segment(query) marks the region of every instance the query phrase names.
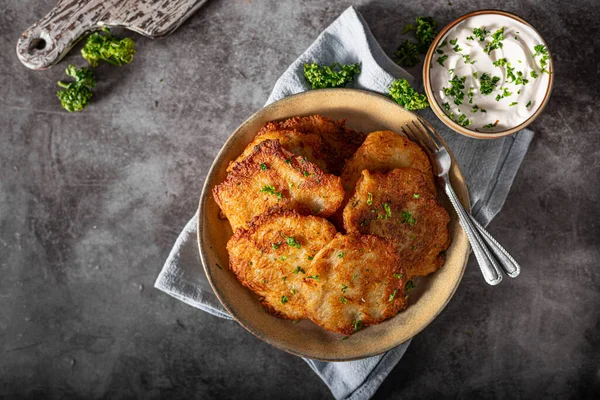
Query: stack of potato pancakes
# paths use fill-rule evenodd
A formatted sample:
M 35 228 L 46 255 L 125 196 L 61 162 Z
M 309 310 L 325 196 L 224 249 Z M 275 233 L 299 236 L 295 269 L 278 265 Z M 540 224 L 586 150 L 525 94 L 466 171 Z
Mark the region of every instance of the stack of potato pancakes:
M 407 306 L 406 284 L 412 277 L 428 275 L 442 267 L 450 240 L 448 226 L 450 219 L 446 210 L 439 204 L 430 161 L 421 147 L 404 136 L 391 131 L 378 131 L 367 134 L 347 129 L 344 121 L 334 121 L 318 115 L 267 123 L 238 158 L 229 165 L 227 178 L 213 189 L 214 198 L 231 225 L 234 234 L 228 242 L 229 266 L 240 282 L 257 294 L 266 310 L 280 317 L 296 320 L 307 318 L 328 330 L 349 335 L 365 326 L 377 324 L 395 315 Z

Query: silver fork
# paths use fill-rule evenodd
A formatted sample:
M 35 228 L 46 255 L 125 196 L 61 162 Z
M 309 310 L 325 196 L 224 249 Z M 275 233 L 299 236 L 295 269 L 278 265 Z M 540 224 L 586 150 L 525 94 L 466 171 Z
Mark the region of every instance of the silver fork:
M 457 213 L 460 223 L 464 230 L 471 245 L 485 280 L 489 285 L 498 285 L 502 280 L 502 271 L 513 278 L 520 274 L 520 266 L 508 252 L 480 225 L 470 213 L 465 210 L 453 189 L 448 175 L 452 160 L 444 145 L 438 140 L 437 135 L 431 126 L 425 121 L 419 119 L 405 124 L 404 133 L 411 139 L 422 146 L 433 161 L 434 172 L 444 184 L 444 189 Z

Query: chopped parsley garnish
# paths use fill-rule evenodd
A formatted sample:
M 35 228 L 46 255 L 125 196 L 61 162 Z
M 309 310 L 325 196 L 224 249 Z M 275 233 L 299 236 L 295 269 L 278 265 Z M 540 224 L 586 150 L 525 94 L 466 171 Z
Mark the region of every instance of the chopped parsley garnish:
M 530 100 L 526 105 L 527 109 L 528 108 L 531 106 L 532 102 Z
M 468 40 L 474 40 L 474 37 L 473 36 L 469 36 L 465 38 Z
M 509 64 L 507 58 L 502 58 L 493 62 L 493 65 L 497 67 L 505 66 L 505 65 Z
M 538 73 L 534 70 L 531 70 L 530 72 L 530 76 L 535 79 L 539 77 Z
M 511 93 L 507 88 L 504 88 L 502 94 L 498 94 L 495 99 L 496 101 L 500 101 L 501 99 L 512 95 L 512 91 Z
M 471 112 L 475 113 L 476 112 L 479 110 L 479 107 L 476 105 L 475 104 L 471 110 Z
M 307 279 L 316 279 L 314 280 L 320 281 L 319 279 L 319 275 L 315 275 L 311 276 L 308 276 Z
M 259 191 L 262 193 L 268 193 L 277 196 L 279 202 L 280 201 L 284 198 L 282 197 L 284 197 L 281 192 L 276 191 L 275 187 L 272 185 L 266 185 Z
M 437 22 L 431 17 L 416 17 L 416 23 L 415 36 L 419 44 L 419 50 L 424 53 L 426 52 L 431 44 L 435 38 L 437 34 Z
M 407 281 L 405 285 L 405 289 L 406 291 L 410 291 L 410 290 L 414 289 L 415 286 L 412 280 L 408 280 L 410 281 Z
M 545 73 L 549 73 L 549 72 L 546 68 L 547 64 L 548 66 L 549 56 L 546 46 L 542 44 L 541 44 L 534 46 L 535 53 L 531 56 L 535 59 L 538 55 L 542 56 L 540 60 L 540 66 L 542 69 L 542 73 L 547 72 Z
M 276 242 L 278 243 L 272 243 L 272 247 L 275 251 L 276 250 L 279 248 L 281 242 Z
M 290 291 L 290 292 L 292 295 L 296 294 L 296 290 L 292 288 Z
M 389 296 L 388 302 L 392 302 L 393 301 L 396 294 L 398 290 L 396 288 L 393 293 Z
M 444 66 L 444 61 L 450 56 L 446 55 L 441 55 L 443 56 L 438 57 L 436 61 L 442 66 Z
M 282 261 L 285 261 L 287 258 L 288 257 L 284 255 L 280 257 L 281 262 Z
M 413 41 L 405 40 L 396 50 L 394 54 L 397 58 L 397 64 L 403 67 L 412 67 L 416 65 L 420 62 L 419 50 L 417 46 Z
M 502 41 L 504 40 L 504 27 L 503 27 L 498 30 L 492 34 L 492 41 L 487 43 L 485 47 L 484 48 L 484 52 L 490 55 L 493 50 L 500 49 L 504 46 L 503 45 Z
M 523 74 L 521 71 L 517 71 L 516 75 L 516 79 L 511 83 L 514 83 L 516 85 L 525 85 L 529 82 L 528 79 L 524 78 L 523 79 Z
M 355 280 L 358 275 L 356 274 L 354 274 L 352 279 L 354 280 L 354 278 Z
M 368 194 L 367 203 L 368 205 L 372 205 L 372 193 L 369 192 Z
M 262 163 L 261 165 L 260 163 L 260 167 L 263 171 L 267 169 L 267 165 L 264 163 Z
M 340 299 L 341 303 L 346 304 L 347 304 L 347 299 L 345 297 L 341 297 Z
M 450 111 L 450 106 L 448 102 L 445 102 L 443 105 L 445 110 L 448 111 Z
M 485 38 L 490 32 L 485 29 L 485 27 L 480 27 L 482 28 L 474 28 L 473 30 L 473 34 L 481 41 L 485 40 Z
M 393 276 L 398 279 L 401 279 L 403 276 L 403 274 L 401 273 L 394 273 Z
M 403 223 L 407 223 L 411 226 L 415 225 L 416 221 L 416 220 L 409 211 L 403 211 L 402 213 Z
M 347 290 L 348 286 L 344 285 L 346 284 L 341 284 L 342 288 L 341 287 L 341 292 L 343 293 Z
M 457 105 L 462 105 L 464 98 L 464 92 L 461 90 L 464 89 L 464 82 L 466 81 L 466 77 L 459 78 L 456 74 L 451 81 L 448 82 L 452 85 L 448 88 L 444 87 L 443 90 L 446 95 L 454 98 L 454 103 Z
M 416 110 L 425 108 L 429 106 L 426 95 L 416 92 L 410 85 L 406 79 L 397 79 L 392 84 L 389 91 L 390 96 L 399 104 L 408 110 Z
M 420 198 L 420 194 L 416 193 L 415 194 L 414 192 L 413 197 L 416 199 Z
M 345 254 L 345 252 L 341 252 L 337 255 L 338 257 L 339 258 L 343 258 Z
M 314 256 L 309 256 L 306 258 L 310 261 L 314 259 Z
M 453 46 L 457 44 L 457 40 L 456 38 L 451 40 L 450 39 L 450 44 Z
M 288 301 L 288 300 L 287 296 L 282 296 L 281 300 L 282 304 L 286 304 Z
M 291 159 L 285 159 L 284 161 L 286 162 L 284 163 L 291 164 Z
M 518 104 L 518 102 L 513 102 L 508 105 L 510 106 L 514 106 Z
M 297 266 L 295 270 L 293 272 L 294 274 L 298 274 L 300 272 L 304 274 L 306 273 L 304 269 L 299 266 Z
M 288 246 L 293 247 L 300 249 L 301 247 L 300 243 L 293 237 L 288 237 L 286 240 Z
M 474 87 L 470 87 L 469 92 L 468 90 L 467 96 L 469 100 L 469 104 L 472 104 L 473 100 L 474 92 Z
M 454 116 L 452 112 L 449 117 L 460 125 L 464 127 L 466 127 L 472 124 L 472 121 L 468 119 L 466 115 L 465 114 L 461 114 L 458 118 L 455 118 Z
M 473 73 L 473 77 L 476 79 L 478 79 L 478 71 L 474 71 Z
M 304 64 L 304 75 L 306 79 L 311 85 L 312 89 L 331 88 L 342 87 L 352 81 L 356 75 L 360 73 L 361 69 L 359 64 L 340 65 L 338 62 L 334 63 L 330 66 L 322 66 L 314 62 L 310 63 Z
M 448 74 L 451 75 L 454 73 L 455 69 L 453 68 L 448 70 Z
M 458 53 L 462 51 L 463 50 L 458 44 L 453 47 L 453 51 Z
M 477 61 L 471 61 L 470 56 L 471 55 L 467 54 L 462 56 L 464 60 L 463 60 L 465 64 L 473 64 Z
M 383 203 L 383 207 L 386 213 L 384 219 L 386 219 L 391 218 L 392 214 L 391 208 L 390 207 L 388 203 Z
M 483 128 L 488 129 L 493 129 L 499 122 L 499 120 L 497 120 L 493 123 L 491 123 L 483 126 Z
M 358 331 L 362 326 L 362 321 L 360 320 L 353 320 L 352 323 L 354 330 L 354 331 Z
M 483 73 L 481 76 L 480 81 L 480 90 L 482 94 L 487 95 L 492 93 L 495 88 L 495 87 L 500 80 L 500 78 L 495 76 L 493 78 L 488 75 L 487 73 Z

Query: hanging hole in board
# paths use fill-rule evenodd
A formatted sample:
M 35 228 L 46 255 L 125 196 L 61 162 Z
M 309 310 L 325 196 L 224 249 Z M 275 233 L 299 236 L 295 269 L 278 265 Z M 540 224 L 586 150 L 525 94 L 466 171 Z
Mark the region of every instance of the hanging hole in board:
M 42 38 L 36 38 L 32 40 L 31 48 L 37 50 L 43 50 L 46 46 L 46 41 Z

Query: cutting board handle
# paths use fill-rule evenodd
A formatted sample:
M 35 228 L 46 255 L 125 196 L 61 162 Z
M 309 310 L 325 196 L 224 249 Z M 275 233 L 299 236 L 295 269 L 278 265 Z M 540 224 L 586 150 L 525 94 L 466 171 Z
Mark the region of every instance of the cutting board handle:
M 32 69 L 46 69 L 59 62 L 74 45 L 88 32 L 99 30 L 104 26 L 116 26 L 128 29 L 153 39 L 166 37 L 208 0 L 60 0 L 55 8 L 50 11 L 47 15 L 24 32 L 18 40 L 16 49 L 18 57 L 25 66 Z
M 88 32 L 101 29 L 100 21 L 114 1 L 66 0 L 61 0 L 47 15 L 24 32 L 17 41 L 17 56 L 26 67 L 37 70 L 48 68 L 60 61 L 77 42 Z

